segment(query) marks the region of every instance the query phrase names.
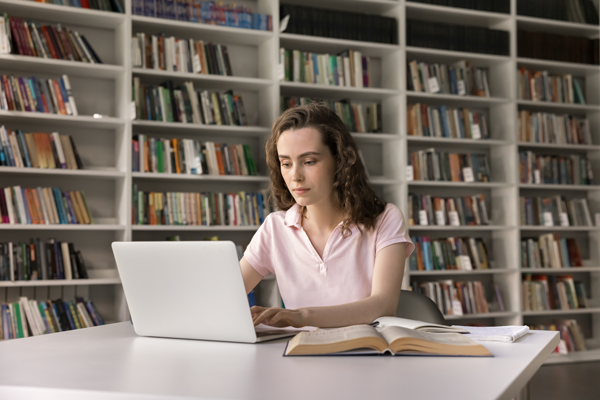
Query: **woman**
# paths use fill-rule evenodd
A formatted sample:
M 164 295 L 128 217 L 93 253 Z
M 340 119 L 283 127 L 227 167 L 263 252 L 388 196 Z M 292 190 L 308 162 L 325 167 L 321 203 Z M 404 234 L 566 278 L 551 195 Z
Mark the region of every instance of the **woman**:
M 414 248 L 406 232 L 402 213 L 395 205 L 383 203 L 370 187 L 355 142 L 339 117 L 324 105 L 314 103 L 286 110 L 274 124 L 271 135 L 266 145 L 267 161 L 271 177 L 271 188 L 279 210 L 268 216 L 253 238 L 240 262 L 247 294 L 269 273 L 274 273 L 286 308 L 251 307 L 255 325 L 261 323 L 273 326 L 300 326 L 334 327 L 368 323 L 381 316 L 395 314 L 399 297 L 405 261 Z

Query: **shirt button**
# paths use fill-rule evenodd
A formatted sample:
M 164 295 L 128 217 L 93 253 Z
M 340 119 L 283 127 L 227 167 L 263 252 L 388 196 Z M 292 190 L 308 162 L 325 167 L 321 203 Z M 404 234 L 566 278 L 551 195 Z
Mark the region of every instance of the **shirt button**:
M 319 266 L 321 271 L 324 272 L 325 270 L 325 268 L 324 263 L 320 263 Z

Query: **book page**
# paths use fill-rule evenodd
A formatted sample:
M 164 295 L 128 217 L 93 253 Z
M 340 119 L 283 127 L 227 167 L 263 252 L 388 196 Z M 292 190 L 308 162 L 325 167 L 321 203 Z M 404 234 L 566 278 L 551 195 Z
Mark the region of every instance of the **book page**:
M 388 343 L 392 344 L 393 341 L 404 338 L 410 338 L 423 340 L 444 345 L 465 346 L 477 345 L 474 341 L 463 335 L 455 333 L 433 333 L 421 332 L 397 326 L 389 326 L 380 332 L 383 337 Z
M 374 337 L 385 340 L 379 332 L 369 325 L 353 325 L 348 327 L 325 329 L 319 329 L 315 331 L 303 334 L 298 344 L 307 345 L 328 344 L 347 341 L 367 337 Z
M 375 327 L 380 330 L 389 326 L 398 326 L 410 329 L 434 333 L 452 332 L 461 333 L 468 333 L 468 330 L 461 327 L 453 327 L 425 322 L 421 321 L 396 317 L 380 317 L 373 321 L 379 323 Z

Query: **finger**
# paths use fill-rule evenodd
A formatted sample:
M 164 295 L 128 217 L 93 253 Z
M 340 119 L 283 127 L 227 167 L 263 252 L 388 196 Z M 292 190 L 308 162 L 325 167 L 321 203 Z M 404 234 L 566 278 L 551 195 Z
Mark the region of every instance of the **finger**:
M 259 306 L 254 306 L 250 308 L 251 314 L 253 316 L 254 316 L 261 313 L 265 310 L 267 309 L 267 308 Z
M 263 323 L 268 324 L 269 320 L 281 310 L 272 308 L 266 310 L 262 313 L 254 318 L 254 324 L 255 326 L 261 323 Z

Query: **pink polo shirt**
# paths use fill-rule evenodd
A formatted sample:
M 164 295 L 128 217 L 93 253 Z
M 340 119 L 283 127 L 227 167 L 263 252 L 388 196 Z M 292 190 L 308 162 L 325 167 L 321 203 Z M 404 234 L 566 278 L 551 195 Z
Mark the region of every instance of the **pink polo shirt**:
M 356 226 L 351 227 L 352 235 L 344 238 L 341 233 L 341 222 L 332 232 L 325 246 L 322 260 L 301 225 L 300 206 L 296 204 L 288 210 L 271 213 L 257 231 L 247 248 L 244 255 L 247 261 L 263 276 L 273 273 L 276 277 L 280 292 L 287 309 L 318 306 L 329 306 L 349 303 L 366 298 L 371 294 L 373 273 L 376 254 L 380 250 L 395 243 L 406 242 L 406 257 L 412 253 L 414 246 L 407 234 L 403 217 L 401 211 L 394 204 L 387 204 L 383 213 L 377 217 L 375 229 L 368 231 L 364 229 L 362 237 Z

